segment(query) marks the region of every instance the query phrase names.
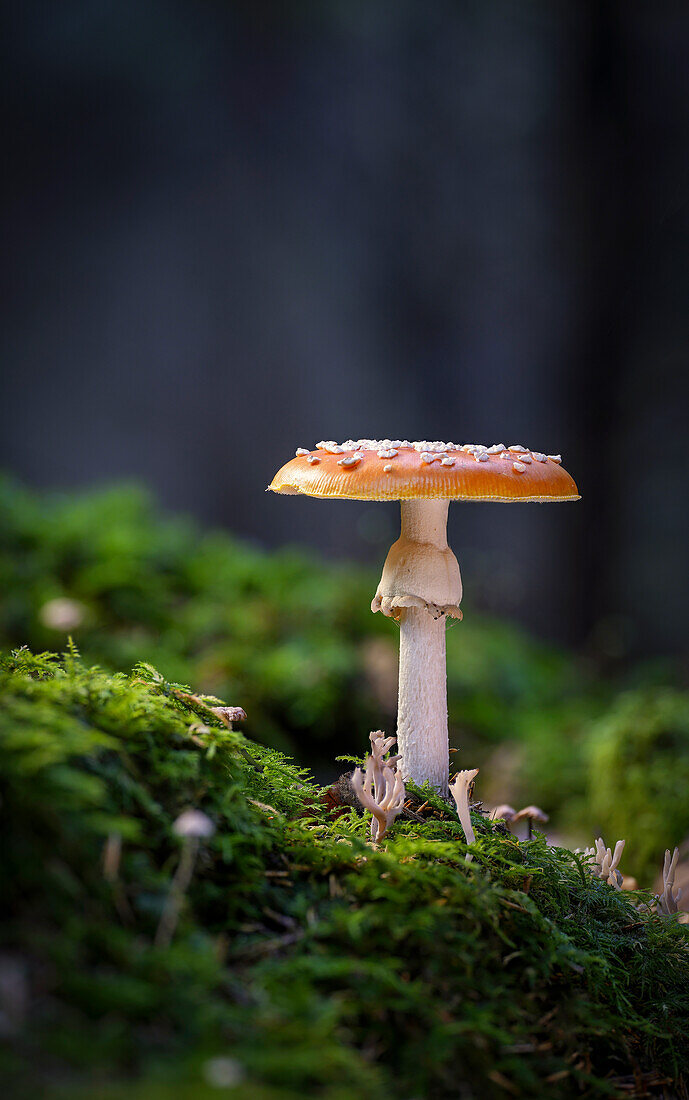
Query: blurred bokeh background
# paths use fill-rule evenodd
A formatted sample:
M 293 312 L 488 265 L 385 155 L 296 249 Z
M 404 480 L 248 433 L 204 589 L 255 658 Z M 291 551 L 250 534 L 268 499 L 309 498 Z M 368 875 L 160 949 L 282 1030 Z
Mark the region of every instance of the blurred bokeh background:
M 622 656 L 684 649 L 689 602 L 686 415 L 689 407 L 688 267 L 689 13 L 684 4 L 458 1 L 284 3 L 244 0 L 28 0 L 3 9 L 6 56 L 1 75 L 8 127 L 4 144 L 1 462 L 33 485 L 76 486 L 126 476 L 147 483 L 165 503 L 274 546 L 299 541 L 336 557 L 380 562 L 397 524 L 396 508 L 275 500 L 262 493 L 277 465 L 318 439 L 366 436 L 516 442 L 563 455 L 584 496 L 577 507 L 537 509 L 481 505 L 451 509 L 451 534 L 472 603 L 520 621 L 542 636 Z
M 635 828 L 648 860 L 689 832 L 689 818 L 667 825 L 670 804 L 687 797 L 679 761 L 689 759 L 688 648 L 689 292 L 689 11 L 683 3 L 469 1 L 276 3 L 244 0 L 26 0 L 3 9 L 5 60 L 0 73 L 4 111 L 1 466 L 31 490 L 3 485 L 2 642 L 60 649 L 69 630 L 88 655 L 125 669 L 141 657 L 159 662 L 164 672 L 247 707 L 253 733 L 322 767 L 338 751 L 360 751 L 368 724 L 395 723 L 395 640 L 392 627 L 367 611 L 375 578 L 399 522 L 395 506 L 275 498 L 263 489 L 294 449 L 327 438 L 379 436 L 515 443 L 562 454 L 583 495 L 578 504 L 554 508 L 455 505 L 449 534 L 464 574 L 466 618 L 448 640 L 453 742 L 489 764 L 495 800 L 520 796 L 568 806 L 557 827 Z M 55 505 L 45 490 L 76 492 L 121 479 L 143 483 L 168 510 L 195 515 L 199 529 L 164 521 L 135 495 L 75 496 Z M 649 791 L 649 753 L 659 762 L 654 806 Z M 232 538 L 199 535 L 204 526 L 226 529 Z M 623 773 L 630 788 L 612 806 Z M 303 552 L 261 550 L 302 544 Z

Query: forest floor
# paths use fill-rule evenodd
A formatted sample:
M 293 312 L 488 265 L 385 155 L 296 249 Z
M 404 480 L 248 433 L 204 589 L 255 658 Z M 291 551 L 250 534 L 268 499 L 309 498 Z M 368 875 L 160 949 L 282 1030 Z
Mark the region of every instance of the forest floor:
M 227 1091 L 240 1100 L 439 1099 L 689 1096 L 689 928 L 655 914 L 649 892 L 620 893 L 592 874 L 585 857 L 547 844 L 542 834 L 521 843 L 477 810 L 472 815 L 477 840 L 468 848 L 453 809 L 428 791 L 410 791 L 414 812 L 399 818 L 380 846 L 369 843 L 368 819 L 277 751 L 254 743 L 228 726 L 219 701 L 167 681 L 148 664 L 129 675 L 86 666 L 74 648 L 61 657 L 18 650 L 5 658 L 0 679 L 0 773 L 2 777 L 2 879 L 8 902 L 0 955 L 0 1028 L 5 1096 L 111 1100 L 204 1100 Z M 210 836 L 180 837 L 174 824 L 188 808 L 202 812 Z

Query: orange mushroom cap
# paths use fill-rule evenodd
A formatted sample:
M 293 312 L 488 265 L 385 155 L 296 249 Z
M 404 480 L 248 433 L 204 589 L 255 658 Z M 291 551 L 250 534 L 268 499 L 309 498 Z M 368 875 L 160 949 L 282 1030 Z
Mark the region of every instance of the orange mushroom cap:
M 560 464 L 560 456 L 542 454 L 519 445 L 486 447 L 475 444 L 452 444 L 390 440 L 349 440 L 342 445 L 323 441 L 313 450 L 299 449 L 297 456 L 281 467 L 268 488 L 276 493 L 373 501 L 431 499 L 504 502 L 554 502 L 580 499 L 576 483 Z

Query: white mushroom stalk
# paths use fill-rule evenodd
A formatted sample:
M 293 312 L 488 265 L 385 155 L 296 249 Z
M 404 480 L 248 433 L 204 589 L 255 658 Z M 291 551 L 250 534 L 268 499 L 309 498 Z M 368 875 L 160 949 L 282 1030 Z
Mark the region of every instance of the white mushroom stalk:
M 394 736 L 386 736 L 382 730 L 370 732 L 369 738 L 371 743 L 371 758 L 373 770 L 374 790 L 375 799 L 379 800 L 384 794 L 386 781 L 385 776 L 385 766 L 392 768 L 396 766 L 399 760 L 399 756 L 391 756 L 385 759 L 385 755 L 395 743 L 396 739 Z
M 459 819 L 468 845 L 475 842 L 475 835 L 471 821 L 469 803 L 469 791 L 479 771 L 479 768 L 459 771 L 456 775 L 449 789 L 456 806 Z M 466 860 L 471 861 L 471 854 L 467 853 Z
M 166 947 L 170 945 L 177 925 L 184 897 L 192 878 L 200 841 L 211 837 L 215 831 L 215 827 L 209 817 L 201 811 L 194 809 L 187 809 L 175 821 L 172 827 L 173 831 L 182 841 L 182 851 L 180 861 L 172 881 L 170 891 L 161 915 L 155 938 L 155 946 Z
M 401 773 L 389 760 L 385 761 L 376 760 L 373 755 L 368 755 L 365 774 L 358 768 L 352 773 L 352 786 L 362 806 L 370 811 L 372 815 L 370 830 L 373 842 L 380 842 L 396 818 L 403 809 L 406 793 Z
M 679 902 L 683 893 L 681 889 L 673 893 L 676 869 L 679 856 L 679 849 L 675 847 L 672 857 L 669 850 L 665 851 L 663 874 L 663 893 L 658 897 L 656 909 L 659 914 L 665 917 L 671 917 L 679 912 Z
M 419 785 L 427 783 L 443 794 L 448 790 L 449 769 L 445 630 L 447 614 L 461 619 L 462 586 L 458 563 L 447 542 L 448 500 L 413 500 L 401 502 L 401 535 L 389 551 L 371 608 L 399 621 L 400 638 L 397 737 L 403 770 Z
M 591 866 L 592 873 L 617 890 L 621 890 L 623 877 L 618 867 L 625 845 L 625 840 L 617 841 L 613 853 L 610 848 L 606 848 L 603 839 L 599 837 L 595 841 L 595 848 L 585 849 L 584 855 L 594 857 Z

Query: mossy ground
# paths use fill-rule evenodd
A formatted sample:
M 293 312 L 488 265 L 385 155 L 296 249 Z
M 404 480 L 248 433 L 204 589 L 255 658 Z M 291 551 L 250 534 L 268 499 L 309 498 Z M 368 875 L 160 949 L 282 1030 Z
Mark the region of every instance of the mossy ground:
M 286 757 L 227 729 L 207 707 L 145 665 L 130 675 L 86 667 L 74 651 L 62 658 L 20 650 L 5 659 L 0 681 L 0 770 L 2 774 L 2 879 L 9 903 L 3 934 L 1 999 L 5 1095 L 140 1100 L 203 1100 L 218 1095 L 218 1057 L 238 1100 L 437 1098 L 657 1096 L 685 1096 L 689 1059 L 689 929 L 651 915 L 647 895 L 620 894 L 590 875 L 582 859 L 540 837 L 521 844 L 476 814 L 472 863 L 456 818 L 437 800 L 441 816 L 422 824 L 400 819 L 379 849 L 367 844 L 367 821 L 353 810 L 333 819 L 319 787 Z M 155 937 L 181 851 L 172 822 L 189 805 L 208 813 L 217 831 L 202 844 L 171 945 L 157 947 Z
M 329 564 L 299 549 L 268 553 L 224 533 L 200 531 L 192 522 L 161 515 L 142 492 L 129 488 L 66 494 L 33 493 L 0 476 L 0 648 L 29 644 L 34 651 L 63 648 L 71 632 L 86 660 L 125 672 L 142 659 L 164 670 L 166 675 L 227 698 L 248 710 L 254 739 L 305 759 L 321 776 L 332 775 L 335 752 L 363 752 L 368 729 L 395 727 L 397 634 L 393 623 L 368 610 L 380 571 Z M 580 845 L 602 834 L 610 845 L 625 837 L 624 871 L 650 887 L 662 865 L 663 851 L 689 837 L 689 696 L 682 675 L 670 664 L 635 664 L 604 677 L 591 661 L 536 643 L 510 625 L 478 616 L 468 602 L 464 621 L 447 631 L 448 693 L 451 742 L 468 766 L 480 766 L 482 796 L 492 804 L 538 802 L 550 815 L 550 828 Z M 68 601 L 68 624 L 51 614 L 58 599 Z

